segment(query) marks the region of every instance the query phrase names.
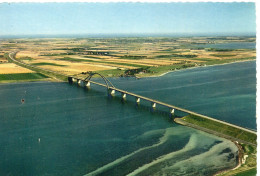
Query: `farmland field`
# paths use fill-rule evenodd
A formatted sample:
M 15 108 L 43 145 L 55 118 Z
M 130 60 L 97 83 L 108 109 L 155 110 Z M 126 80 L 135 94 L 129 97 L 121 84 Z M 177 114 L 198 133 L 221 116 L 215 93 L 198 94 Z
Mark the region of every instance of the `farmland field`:
M 14 80 L 12 81 L 23 80 L 27 81 L 30 80 L 37 80 L 47 78 L 45 75 L 38 73 L 17 73 L 15 74 L 0 74 L 0 83 L 1 81 Z
M 16 58 L 22 62 L 46 69 L 69 75 L 81 74 L 82 72 L 93 71 L 101 73 L 108 77 L 119 76 L 131 76 L 142 77 L 158 75 L 171 71 L 193 67 L 227 63 L 248 60 L 253 60 L 256 58 L 255 43 L 255 37 L 183 37 L 179 38 L 173 37 L 139 37 L 137 38 L 61 38 L 21 39 L 5 39 L 1 41 L 1 45 L 4 49 L 0 52 L 3 54 L 13 51 L 17 51 Z M 13 65 L 5 65 L 11 69 L 2 69 L 3 73 L 10 73 L 6 70 L 13 70 Z M 14 73 L 24 73 L 30 71 L 19 68 Z

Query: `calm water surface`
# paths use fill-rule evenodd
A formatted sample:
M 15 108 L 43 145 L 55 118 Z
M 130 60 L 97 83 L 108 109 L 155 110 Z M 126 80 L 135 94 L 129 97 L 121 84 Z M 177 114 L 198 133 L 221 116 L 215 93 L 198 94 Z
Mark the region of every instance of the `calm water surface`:
M 149 104 L 142 102 L 140 107 L 135 106 L 134 100 L 127 96 L 127 102 L 122 102 L 119 97 L 108 99 L 105 89 L 93 85 L 91 90 L 85 90 L 76 86 L 65 83 L 39 83 L 4 84 L 0 85 L 0 171 L 0 175 L 126 175 L 161 175 L 165 174 L 174 175 L 212 175 L 221 170 L 234 167 L 237 161 L 237 149 L 234 144 L 224 139 L 213 136 L 200 131 L 174 124 L 166 113 L 158 112 L 150 112 Z M 255 120 L 255 62 L 245 62 L 219 66 L 199 68 L 175 72 L 156 78 L 146 78 L 137 80 L 132 78 L 115 78 L 111 80 L 117 87 L 156 99 L 246 127 L 255 129 L 256 125 Z M 25 99 L 25 103 L 21 103 L 21 99 Z
M 151 78 L 144 78 L 137 80 L 132 78 L 128 78 L 127 85 L 125 79 L 115 78 L 110 81 L 115 82 L 115 86 L 126 90 L 174 105 L 200 113 L 244 127 L 252 129 L 256 129 L 256 61 L 247 61 L 249 62 L 244 62 L 208 67 L 203 67 L 169 73 L 161 77 Z
M 207 44 L 195 45 L 198 47 L 210 48 L 225 49 L 255 49 L 256 47 L 256 43 L 254 42 L 232 42 L 228 43 L 223 43 L 211 44 Z

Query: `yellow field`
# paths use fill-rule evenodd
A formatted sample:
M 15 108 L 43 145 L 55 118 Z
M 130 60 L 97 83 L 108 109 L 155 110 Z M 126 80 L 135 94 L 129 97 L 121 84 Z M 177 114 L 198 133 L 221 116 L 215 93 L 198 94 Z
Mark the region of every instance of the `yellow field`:
M 0 74 L 6 74 L 21 73 L 30 73 L 34 72 L 30 70 L 19 66 L 13 63 L 2 63 L 4 64 L 0 64 Z
M 64 73 L 72 74 L 89 71 L 100 71 L 107 70 L 106 75 L 112 70 L 113 74 L 123 76 L 134 75 L 131 73 L 138 74 L 137 72 L 149 74 L 157 74 L 173 70 L 181 69 L 189 67 L 200 66 L 211 64 L 223 63 L 244 60 L 251 60 L 256 57 L 256 53 L 255 49 L 241 49 L 217 50 L 213 48 L 207 48 L 202 44 L 217 44 L 233 42 L 255 42 L 255 38 L 225 37 L 227 38 L 193 37 L 170 38 L 162 37 L 150 37 L 146 38 L 85 38 L 81 39 L 73 38 L 57 38 L 29 39 L 18 39 L 1 41 L 1 45 L 4 50 L 0 50 L 0 55 L 13 51 L 18 51 L 16 58 L 21 60 L 26 63 L 31 64 L 35 64 L 40 67 Z M 0 62 L 4 61 L 0 56 Z
M 107 59 L 105 60 L 110 62 L 125 63 L 132 63 L 141 65 L 150 66 L 157 66 L 166 65 L 170 65 L 175 64 L 180 62 L 178 61 L 165 60 L 161 59 L 157 60 L 149 59 L 133 60 L 125 59 Z
M 96 71 L 105 70 L 116 69 L 116 68 L 108 66 L 100 65 L 100 66 L 92 64 L 91 64 L 73 63 L 65 67 L 55 66 L 47 65 L 39 66 L 40 68 L 44 68 L 50 70 L 56 71 L 62 73 L 69 74 L 67 75 L 74 74 L 75 74 L 88 71 Z
M 16 58 L 19 58 L 17 59 L 24 57 L 29 57 L 33 58 L 38 57 L 39 53 L 39 52 L 25 51 L 21 51 L 16 54 Z

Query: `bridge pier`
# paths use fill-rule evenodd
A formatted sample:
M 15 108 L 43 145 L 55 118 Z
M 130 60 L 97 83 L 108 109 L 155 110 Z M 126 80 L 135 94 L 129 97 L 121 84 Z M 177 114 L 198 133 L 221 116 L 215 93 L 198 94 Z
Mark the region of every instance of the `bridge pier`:
M 77 81 L 77 79 L 76 78 L 72 78 L 72 83 L 78 82 Z
M 152 102 L 151 101 L 152 108 L 155 109 L 156 107 L 156 103 Z
M 108 90 L 108 95 L 110 96 L 114 96 L 115 94 L 115 90 L 110 88 Z
M 124 93 L 122 93 L 121 96 L 123 100 L 126 100 L 126 94 Z
M 85 81 L 85 87 L 89 89 L 90 89 L 90 82 L 89 81 Z
M 79 79 L 77 80 L 78 86 L 83 87 L 84 82 L 82 82 L 84 81 Z
M 171 108 L 170 108 L 169 112 L 170 110 L 169 116 L 170 118 L 174 117 L 174 115 L 175 109 Z
M 68 77 L 68 81 L 71 85 L 73 82 L 72 78 L 73 79 L 72 77 Z
M 170 107 L 170 114 L 173 115 L 174 115 L 175 109 L 171 109 Z
M 140 98 L 138 97 L 136 97 L 136 103 L 139 104 L 140 104 Z

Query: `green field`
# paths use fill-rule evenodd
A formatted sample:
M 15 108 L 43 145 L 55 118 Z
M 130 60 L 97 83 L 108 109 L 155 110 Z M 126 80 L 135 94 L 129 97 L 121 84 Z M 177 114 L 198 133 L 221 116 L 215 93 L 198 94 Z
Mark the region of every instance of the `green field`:
M 178 64 L 164 66 L 156 67 L 146 67 L 147 73 L 143 74 L 138 74 L 138 77 L 155 76 L 165 73 L 169 71 L 171 71 L 183 69 L 191 67 L 195 67 L 195 64 L 191 63 L 186 63 L 188 64 L 182 63 Z
M 234 175 L 235 176 L 256 176 L 257 172 L 256 168 L 255 168 L 242 172 L 239 173 Z
M 222 57 L 232 57 L 237 55 L 231 54 L 211 54 L 211 56 Z
M 17 74 L 0 74 L 0 81 L 1 81 L 18 80 L 16 81 L 20 80 L 35 80 L 48 78 L 48 77 L 40 73 L 19 73 Z
M 21 57 L 17 60 L 26 60 L 30 61 L 35 60 L 33 58 L 29 57 Z
M 40 63 L 33 63 L 30 65 L 40 66 L 45 65 L 58 66 L 66 66 L 64 65 L 52 63 L 42 62 L 38 62 Z
M 33 67 L 30 65 L 26 65 L 22 63 L 17 62 L 10 59 L 8 54 L 6 52 L 5 57 L 6 58 L 7 58 L 9 62 L 14 63 L 18 65 L 29 69 L 36 72 L 44 77 L 49 78 L 53 78 L 57 80 L 58 78 L 58 80 L 67 81 L 67 76 L 62 75 L 58 73 L 53 72 L 41 69 L 42 68 L 37 67 Z M 22 76 L 26 78 L 22 79 L 15 79 L 13 80 L 34 80 L 38 79 L 33 77 L 32 79 L 31 79 L 29 74 L 27 78 L 26 75 Z M 42 79 L 44 78 L 39 78 Z
M 138 60 L 147 58 L 147 56 L 141 56 L 127 55 L 123 55 L 125 56 L 121 56 L 120 59 L 127 59 Z
M 118 77 L 123 74 L 124 74 L 125 71 L 116 69 L 112 69 L 114 70 L 109 70 L 95 71 L 98 73 L 105 76 L 106 77 Z

